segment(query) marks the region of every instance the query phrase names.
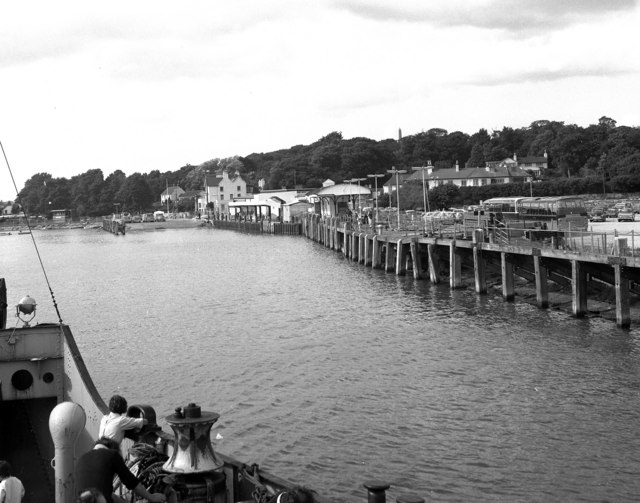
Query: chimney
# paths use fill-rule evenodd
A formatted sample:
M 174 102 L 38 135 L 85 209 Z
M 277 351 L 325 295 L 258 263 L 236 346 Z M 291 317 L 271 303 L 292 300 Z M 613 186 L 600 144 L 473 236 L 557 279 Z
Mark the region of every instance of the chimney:
M 544 158 L 547 158 L 548 157 L 547 150 L 545 149 L 543 154 Z
M 456 160 L 456 162 L 455 166 L 456 172 L 459 172 L 460 171 L 459 164 L 458 160 Z
M 514 152 L 513 157 L 514 161 L 518 162 L 517 161 L 517 153 Z
M 430 175 L 432 174 L 434 168 L 431 163 L 431 160 L 428 160 L 427 168 L 427 174 Z
M 398 130 L 398 139 L 401 140 L 402 140 L 402 132 L 400 127 Z

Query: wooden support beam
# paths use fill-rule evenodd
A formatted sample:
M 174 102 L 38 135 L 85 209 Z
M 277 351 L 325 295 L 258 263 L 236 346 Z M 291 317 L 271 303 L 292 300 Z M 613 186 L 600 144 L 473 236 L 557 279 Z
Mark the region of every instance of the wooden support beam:
M 385 247 L 386 252 L 385 253 L 385 272 L 389 272 L 393 269 L 394 259 L 394 252 L 393 247 L 391 242 L 386 242 Z
M 405 249 L 402 239 L 398 239 L 396 246 L 396 263 L 395 267 L 396 275 L 405 275 L 406 271 L 405 266 L 406 266 L 405 257 Z
M 417 238 L 413 238 L 410 243 L 410 254 L 412 258 L 413 272 L 414 279 L 421 279 L 421 269 L 422 271 L 421 261 L 419 253 L 419 246 Z
M 455 239 L 451 241 L 449 248 L 450 266 L 450 288 L 454 289 L 458 288 L 462 286 L 461 267 L 461 258 L 458 253 L 456 249 L 456 243 Z
M 474 271 L 475 287 L 476 292 L 480 294 L 486 294 L 487 290 L 485 268 L 485 263 L 482 252 L 482 249 L 477 246 L 473 248 Z
M 356 261 L 358 260 L 359 256 L 359 238 L 358 234 L 354 231 L 352 233 L 352 243 L 351 260 Z
M 347 258 L 349 257 L 350 247 L 350 237 L 349 233 L 345 230 L 344 241 L 343 248 L 342 248 L 344 256 Z
M 372 260 L 371 264 L 373 269 L 379 269 L 381 266 L 381 246 L 378 235 L 375 235 L 372 240 Z
M 575 317 L 583 317 L 587 311 L 587 283 L 586 272 L 581 262 L 577 260 L 571 260 L 572 272 L 572 312 Z
M 536 288 L 536 300 L 538 307 L 543 309 L 548 307 L 549 304 L 548 299 L 548 273 L 547 269 L 543 264 L 540 256 L 533 256 Z
M 507 253 L 501 251 L 501 261 L 502 283 L 502 294 L 504 299 L 508 301 L 513 301 L 515 296 L 514 285 L 514 269 L 513 264 L 508 260 Z
M 435 244 L 428 244 L 427 248 L 428 252 L 429 271 L 430 281 L 435 284 L 440 283 L 440 278 L 439 269 L 440 271 L 439 261 L 437 253 Z
M 629 281 L 624 272 L 622 264 L 615 264 L 613 265 L 615 276 L 616 308 L 616 323 L 618 327 L 627 328 L 630 326 L 630 314 L 629 291 Z
M 359 233 L 359 242 L 358 259 L 358 263 L 365 263 L 365 234 L 363 233 Z
M 372 253 L 371 255 L 372 247 L 371 248 L 372 241 L 370 237 L 370 236 L 365 234 L 364 239 L 364 262 L 363 262 L 365 266 L 370 265 L 372 261 Z

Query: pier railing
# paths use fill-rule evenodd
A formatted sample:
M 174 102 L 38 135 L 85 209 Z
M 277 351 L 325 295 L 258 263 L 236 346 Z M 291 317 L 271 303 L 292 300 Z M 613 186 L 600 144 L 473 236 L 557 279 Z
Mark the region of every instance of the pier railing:
M 398 227 L 398 218 L 363 220 L 348 217 L 322 218 L 316 216 L 317 221 L 332 227 L 338 226 L 344 230 L 394 239 L 416 237 L 429 237 L 471 240 L 477 230 L 481 229 L 485 241 L 499 245 L 529 248 L 563 250 L 573 252 L 615 256 L 640 257 L 640 235 L 632 230 L 626 233 L 615 230 L 608 232 L 598 232 L 578 230 L 553 231 L 506 225 L 490 225 L 485 221 L 478 223 L 477 219 L 435 219 L 427 220 L 401 215 Z

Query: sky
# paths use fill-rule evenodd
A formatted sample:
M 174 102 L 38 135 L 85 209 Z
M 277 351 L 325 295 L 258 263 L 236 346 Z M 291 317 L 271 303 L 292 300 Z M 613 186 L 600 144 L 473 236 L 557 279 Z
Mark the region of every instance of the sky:
M 555 120 L 586 127 L 605 115 L 626 126 L 640 126 L 640 7 L 637 0 L 361 0 L 112 1 L 108 2 L 22 0 L 5 5 L 0 21 L 0 140 L 14 180 L 2 157 L 0 171 L 0 200 L 13 200 L 27 179 L 39 172 L 67 178 L 99 167 L 106 176 L 119 169 L 128 174 L 173 171 L 187 164 L 197 165 L 207 160 L 277 150 L 313 142 L 336 130 L 345 138 L 362 137 L 381 140 L 438 128 L 466 133 L 525 127 L 537 120 Z

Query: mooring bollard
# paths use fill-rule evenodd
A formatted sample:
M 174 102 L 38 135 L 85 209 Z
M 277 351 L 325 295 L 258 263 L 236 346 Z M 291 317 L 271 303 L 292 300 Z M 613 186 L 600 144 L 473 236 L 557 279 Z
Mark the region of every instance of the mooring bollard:
M 368 491 L 368 503 L 386 503 L 386 490 L 390 488 L 390 484 L 378 481 L 370 481 L 363 484 Z

